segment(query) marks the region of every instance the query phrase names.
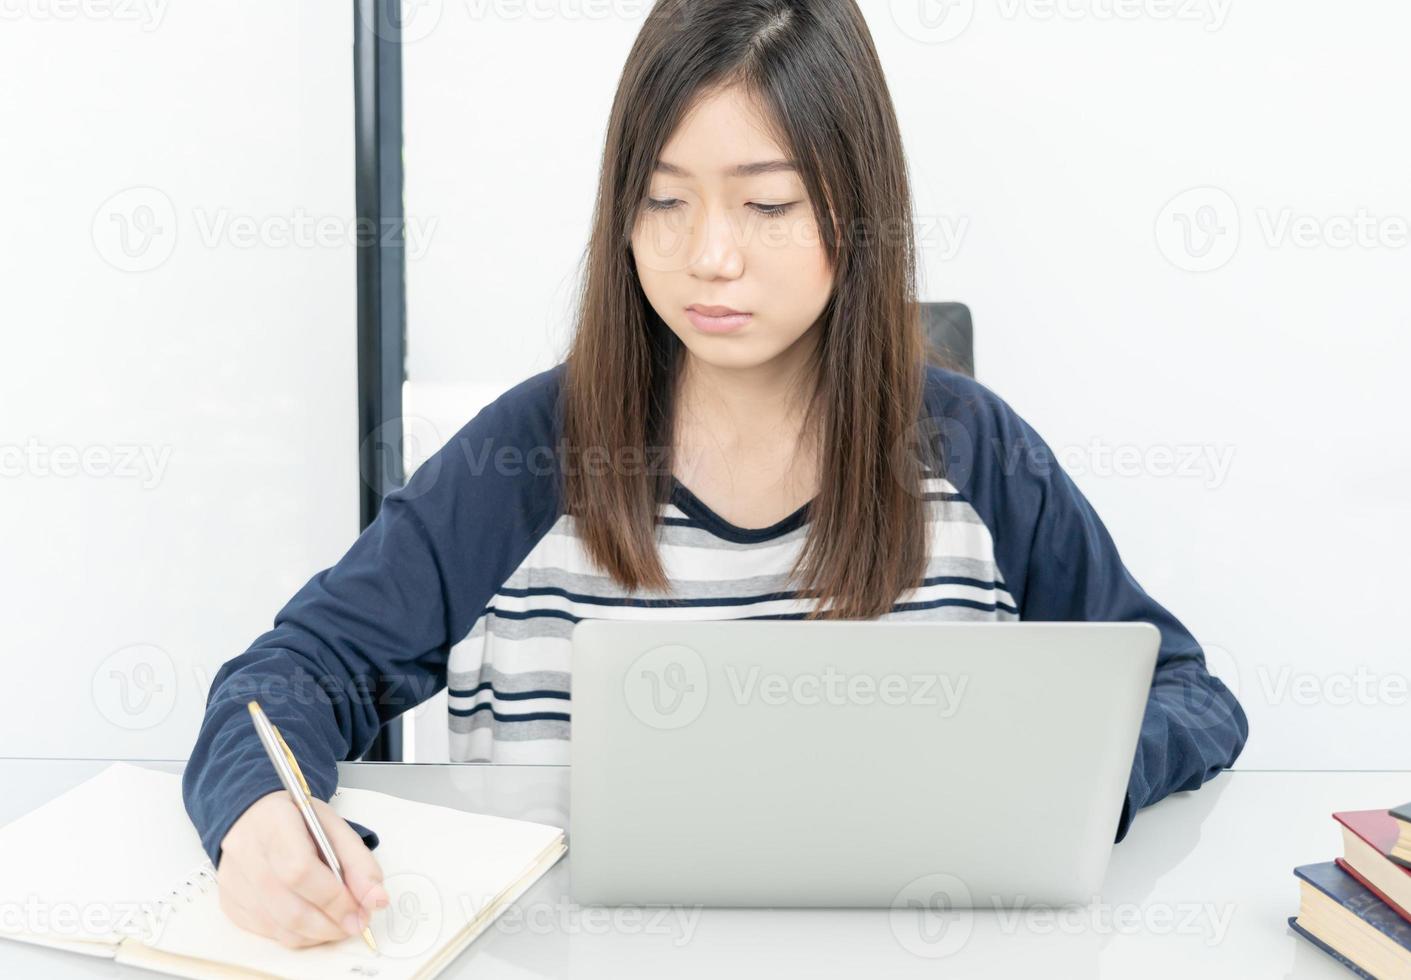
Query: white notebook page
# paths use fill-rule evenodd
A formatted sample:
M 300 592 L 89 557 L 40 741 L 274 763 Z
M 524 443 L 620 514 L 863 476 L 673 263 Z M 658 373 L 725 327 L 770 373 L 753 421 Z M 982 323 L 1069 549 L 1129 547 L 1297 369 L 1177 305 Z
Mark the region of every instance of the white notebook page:
M 214 883 L 197 880 L 185 887 L 193 869 L 209 865 L 181 803 L 180 777 L 118 762 L 88 782 L 0 830 L 0 866 L 7 868 L 0 885 L 0 905 L 36 895 L 41 903 L 121 909 L 164 898 L 170 901 L 151 922 L 153 929 L 141 942 L 156 951 L 209 964 L 208 975 L 225 975 L 229 968 L 280 977 L 403 980 L 419 975 L 446 945 L 503 909 L 496 901 L 521 890 L 528 873 L 541 874 L 562 851 L 561 828 L 470 813 L 357 789 L 340 789 L 332 802 L 337 812 L 378 832 L 380 843 L 375 851 L 393 906 L 373 916 L 372 929 L 382 955 L 374 955 L 359 937 L 294 951 L 240 929 L 223 915 Z M 119 956 L 121 960 L 185 975 L 198 965 L 154 957 L 128 943 Z M 114 941 L 115 929 L 101 928 L 63 937 Z M 106 925 L 100 914 L 89 914 L 90 924 Z
M 182 804 L 180 777 L 117 762 L 94 777 L 0 829 L 0 932 L 37 932 L 49 938 L 114 943 L 123 937 L 118 927 L 133 927 L 142 921 L 139 908 L 164 897 L 197 867 L 209 864 Z

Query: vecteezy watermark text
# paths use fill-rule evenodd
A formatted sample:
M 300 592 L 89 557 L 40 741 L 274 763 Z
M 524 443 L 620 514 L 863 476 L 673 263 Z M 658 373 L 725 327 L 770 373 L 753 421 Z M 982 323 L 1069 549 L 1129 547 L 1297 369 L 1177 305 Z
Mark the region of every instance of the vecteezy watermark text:
M 963 704 L 969 676 L 927 672 L 875 674 L 844 671 L 830 664 L 788 672 L 768 671 L 758 664 L 725 663 L 721 668 L 725 684 L 713 683 L 701 653 L 684 644 L 664 644 L 649 649 L 635 659 L 624 676 L 624 695 L 630 711 L 648 727 L 665 730 L 682 728 L 695 720 L 705 709 L 712 694 L 741 706 L 754 704 L 771 707 L 874 706 L 932 711 L 941 718 L 952 718 Z
M 64 23 L 82 20 L 137 24 L 142 31 L 151 32 L 158 28 L 165 16 L 168 0 L 0 0 L 0 21 L 60 22 Z
M 1183 191 L 1168 200 L 1157 214 L 1154 231 L 1157 249 L 1174 268 L 1189 272 L 1212 272 L 1230 263 L 1244 243 L 1270 251 L 1289 249 L 1344 251 L 1401 250 L 1411 246 L 1411 217 L 1397 213 L 1377 213 L 1364 205 L 1335 212 L 1313 213 L 1285 205 L 1256 204 L 1243 209 L 1229 192 L 1217 186 L 1198 186 Z
M 0 444 L 0 478 L 59 478 L 122 479 L 139 481 L 143 490 L 154 489 L 161 481 L 171 458 L 173 447 L 138 444 L 92 444 L 83 446 L 68 444 L 46 444 L 34 437 L 21 444 Z
M 437 218 L 411 216 L 380 220 L 336 214 L 320 214 L 298 206 L 286 211 L 277 210 L 256 214 L 225 206 L 179 208 L 167 192 L 152 186 L 135 186 L 118 191 L 97 206 L 91 224 L 91 236 L 97 254 L 110 266 L 124 272 L 142 273 L 154 271 L 164 265 L 177 250 L 178 241 L 193 241 L 202 248 L 307 250 L 378 246 L 401 247 L 412 262 L 427 254 L 439 222 Z
M 952 717 L 960 707 L 969 678 L 966 674 L 955 678 L 945 674 L 934 673 L 872 675 L 864 673 L 847 673 L 830 665 L 817 672 L 812 671 L 789 674 L 766 672 L 757 664 L 742 670 L 737 664 L 727 664 L 724 670 L 732 697 L 739 704 L 756 703 L 773 706 L 791 705 L 812 706 L 874 705 L 935 707 L 940 717 Z

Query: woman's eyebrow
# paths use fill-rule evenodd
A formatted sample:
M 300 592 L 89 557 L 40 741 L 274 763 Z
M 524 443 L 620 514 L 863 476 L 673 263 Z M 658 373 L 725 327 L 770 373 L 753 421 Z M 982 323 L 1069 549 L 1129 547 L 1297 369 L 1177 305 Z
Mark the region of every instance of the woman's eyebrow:
M 725 171 L 726 177 L 747 177 L 779 172 L 797 172 L 795 161 L 779 159 L 738 165 Z M 659 159 L 655 163 L 655 171 L 690 179 L 693 175 L 683 168 Z

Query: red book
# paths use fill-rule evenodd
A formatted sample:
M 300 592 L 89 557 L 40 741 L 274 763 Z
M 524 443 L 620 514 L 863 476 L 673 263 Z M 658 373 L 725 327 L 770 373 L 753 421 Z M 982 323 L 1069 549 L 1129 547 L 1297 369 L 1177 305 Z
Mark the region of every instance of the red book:
M 1411 922 L 1411 875 L 1411 870 L 1393 861 L 1389 856 L 1399 837 L 1400 828 L 1397 821 L 1384 809 L 1334 812 L 1333 817 L 1343 826 L 1344 854 L 1336 863 L 1360 882 L 1407 921 Z

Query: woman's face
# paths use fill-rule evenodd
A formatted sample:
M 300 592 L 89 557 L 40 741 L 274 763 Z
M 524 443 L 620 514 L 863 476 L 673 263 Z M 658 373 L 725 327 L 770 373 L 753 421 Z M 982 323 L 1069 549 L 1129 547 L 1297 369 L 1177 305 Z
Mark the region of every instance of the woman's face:
M 717 368 L 752 368 L 805 348 L 799 342 L 817 322 L 831 293 L 832 274 L 804 185 L 782 149 L 767 135 L 763 121 L 738 87 L 705 97 L 683 121 L 662 151 L 631 240 L 637 272 L 649 302 L 694 357 Z M 727 308 L 749 316 L 712 318 Z

